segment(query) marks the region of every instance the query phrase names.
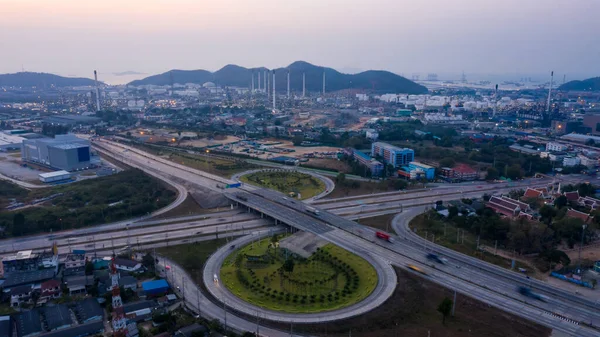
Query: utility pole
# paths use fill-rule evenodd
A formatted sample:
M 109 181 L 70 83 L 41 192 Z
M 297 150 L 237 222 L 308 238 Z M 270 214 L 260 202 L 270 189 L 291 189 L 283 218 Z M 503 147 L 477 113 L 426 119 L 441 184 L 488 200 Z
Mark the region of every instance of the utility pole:
M 452 313 L 453 318 L 455 314 L 456 300 L 456 290 L 454 290 L 454 297 L 453 302 Z
M 585 230 L 587 226 L 586 224 L 583 224 L 582 228 L 581 243 L 580 247 L 579 248 L 579 254 L 578 260 L 579 258 L 578 265 L 578 273 L 581 273 L 581 255 L 582 249 L 584 242 L 584 238 Z

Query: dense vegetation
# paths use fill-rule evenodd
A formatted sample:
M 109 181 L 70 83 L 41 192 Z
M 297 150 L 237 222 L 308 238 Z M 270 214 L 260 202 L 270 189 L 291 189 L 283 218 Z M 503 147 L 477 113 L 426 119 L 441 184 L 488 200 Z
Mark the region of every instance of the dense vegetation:
M 297 61 L 284 68 L 275 69 L 276 83 L 286 83 L 288 70 L 290 71 L 290 89 L 296 92 L 302 91 L 302 73 L 306 74 L 306 91 L 318 92 L 322 90 L 323 70 L 326 75 L 326 91 L 337 91 L 347 89 L 367 89 L 384 92 L 400 92 L 414 94 L 419 94 L 428 92 L 425 87 L 403 77 L 387 71 L 367 71 L 357 74 L 343 74 L 331 68 L 325 68 L 301 61 Z M 257 76 L 257 72 L 261 72 L 261 82 L 266 68 L 247 68 L 234 65 L 228 65 L 213 73 L 205 70 L 175 70 L 134 81 L 128 84 L 134 86 L 151 84 L 156 85 L 169 85 L 172 81 L 176 83 L 193 83 L 202 84 L 208 82 L 212 82 L 227 86 L 247 87 L 252 76 Z M 288 89 L 284 84 L 277 88 L 282 92 Z
M 445 226 L 456 227 L 467 231 L 493 246 L 497 242 L 499 248 L 515 251 L 520 254 L 529 254 L 536 253 L 547 262 L 569 264 L 568 257 L 563 253 L 557 251 L 558 245 L 565 243 L 570 249 L 581 240 L 583 220 L 566 216 L 568 209 L 573 208 L 587 213 L 589 211 L 575 203 L 567 201 L 564 196 L 557 198 L 554 205 L 546 204 L 541 199 L 522 199 L 524 191 L 512 191 L 509 196 L 516 199 L 520 198 L 531 206 L 539 221 L 531 221 L 524 218 L 513 219 L 501 217 L 490 208 L 483 208 L 476 211 L 477 216 L 464 216 L 469 212 L 461 206 L 449 206 L 449 217 L 440 216 L 437 212 L 431 212 L 421 219 L 423 228 L 427 229 L 429 233 L 438 236 L 443 235 Z M 593 240 L 595 231 L 600 226 L 600 211 L 593 211 L 593 217 L 584 232 L 584 243 Z M 589 184 L 572 185 L 565 186 L 564 190 L 578 190 L 582 196 L 593 194 L 595 187 Z M 471 200 L 464 200 L 467 204 Z
M 129 170 L 110 176 L 91 179 L 41 190 L 29 191 L 12 186 L 8 189 L 4 189 L 6 182 L 0 184 L 0 194 L 4 200 L 14 198 L 21 202 L 25 202 L 53 195 L 62 194 L 42 204 L 13 211 L 0 211 L 0 226 L 3 230 L 2 236 L 16 236 L 90 226 L 102 223 L 116 221 L 147 214 L 167 205 L 175 199 L 175 193 L 167 188 L 160 182 L 138 170 Z

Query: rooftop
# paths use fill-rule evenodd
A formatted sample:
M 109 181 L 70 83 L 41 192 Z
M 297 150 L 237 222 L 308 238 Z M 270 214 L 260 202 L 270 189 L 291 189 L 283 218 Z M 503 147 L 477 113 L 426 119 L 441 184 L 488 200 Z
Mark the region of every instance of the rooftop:
M 79 301 L 75 303 L 73 308 L 77 315 L 78 320 L 81 322 L 86 322 L 92 320 L 98 319 L 102 319 L 104 314 L 104 310 L 100 306 L 97 300 L 93 298 L 86 298 L 85 300 Z
M 39 309 L 31 309 L 33 310 L 24 311 L 14 316 L 16 323 L 17 331 L 19 336 L 26 336 L 36 334 L 42 331 L 42 326 L 40 314 Z
M 5 289 L 20 285 L 30 284 L 47 280 L 54 278 L 55 274 L 54 269 L 42 269 L 42 270 L 19 272 L 11 272 L 5 274 L 6 280 L 2 285 Z
M 428 169 L 434 169 L 434 167 L 426 164 L 420 163 L 422 162 L 413 161 L 408 164 L 411 165 L 417 166 L 421 168 Z
M 71 313 L 67 306 L 62 304 L 58 304 L 60 305 L 42 307 L 42 312 L 45 318 L 46 325 L 48 330 L 55 330 L 62 327 L 70 326 L 73 322 L 71 318 Z
M 43 178 L 50 178 L 60 176 L 67 175 L 71 176 L 69 172 L 64 170 L 59 170 L 61 171 L 57 171 L 45 173 L 40 173 L 39 176 Z

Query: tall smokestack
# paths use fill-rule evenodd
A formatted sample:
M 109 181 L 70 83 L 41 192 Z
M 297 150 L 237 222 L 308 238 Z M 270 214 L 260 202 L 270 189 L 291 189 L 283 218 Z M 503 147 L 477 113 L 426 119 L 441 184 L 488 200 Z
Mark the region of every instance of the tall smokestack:
M 273 77 L 272 81 L 273 93 L 273 110 L 277 109 L 276 108 L 276 94 L 275 77 L 275 70 L 273 70 Z
M 270 77 L 271 73 L 271 71 L 268 71 L 268 75 L 269 75 L 267 78 L 267 93 L 269 99 L 271 96 L 271 87 L 272 85 Z
M 289 100 L 291 96 L 290 95 L 290 71 L 288 68 L 287 77 L 287 97 Z
M 496 84 L 495 87 L 494 95 L 493 108 L 493 116 L 491 117 L 495 117 L 495 116 L 497 109 L 497 98 L 498 88 L 498 84 Z
M 302 97 L 305 97 L 306 90 L 305 89 L 305 73 L 303 73 L 303 86 L 302 93 Z
M 264 74 L 263 79 L 263 89 L 266 93 L 267 91 L 267 72 L 265 69 L 263 76 Z
M 251 92 L 254 92 L 255 89 L 254 84 L 254 79 L 255 81 L 254 75 L 254 71 L 252 71 L 251 78 Z
M 100 104 L 99 94 L 99 90 L 97 78 L 97 72 L 98 71 L 94 70 L 95 87 L 96 97 L 96 105 L 97 111 L 98 113 L 101 109 Z
M 262 90 L 261 89 L 261 74 L 259 69 L 258 74 L 258 91 Z
M 551 98 L 551 94 L 553 83 L 553 70 L 551 73 L 551 78 L 550 85 L 548 93 L 547 103 L 547 107 L 546 112 L 549 113 L 550 109 Z
M 322 85 L 323 95 L 325 95 L 325 90 L 326 80 L 325 69 L 323 69 L 323 83 Z

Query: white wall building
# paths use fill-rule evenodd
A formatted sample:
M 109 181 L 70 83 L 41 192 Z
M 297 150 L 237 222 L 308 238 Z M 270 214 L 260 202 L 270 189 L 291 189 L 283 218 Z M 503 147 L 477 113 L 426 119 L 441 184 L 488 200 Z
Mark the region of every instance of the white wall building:
M 567 145 L 556 142 L 548 142 L 546 145 L 546 150 L 552 152 L 562 152 L 567 150 L 568 148 L 568 146 Z
M 570 167 L 575 166 L 580 164 L 581 162 L 579 157 L 565 157 L 563 160 L 563 166 L 566 167 Z

